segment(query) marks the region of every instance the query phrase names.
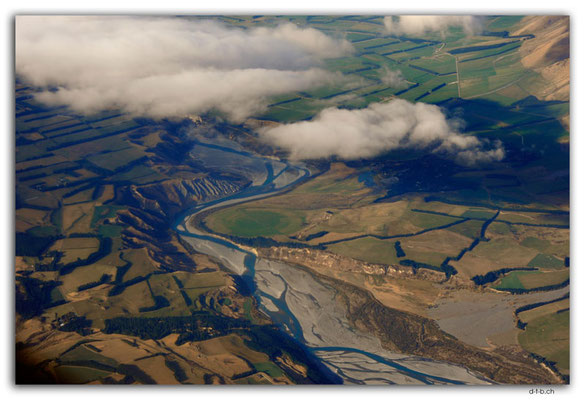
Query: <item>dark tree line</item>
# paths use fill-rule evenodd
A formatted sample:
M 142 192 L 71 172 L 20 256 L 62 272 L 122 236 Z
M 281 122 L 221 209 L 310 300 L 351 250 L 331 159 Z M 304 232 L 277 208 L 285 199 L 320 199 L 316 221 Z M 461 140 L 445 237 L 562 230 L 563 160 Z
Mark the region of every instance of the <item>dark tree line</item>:
M 311 245 L 303 243 L 293 242 L 283 242 L 277 241 L 271 238 L 263 237 L 250 237 L 250 238 L 231 235 L 222 233 L 222 237 L 224 237 L 236 243 L 247 246 L 252 247 L 260 247 L 262 248 L 278 246 L 286 246 L 292 248 L 309 248 L 313 249 L 326 250 L 325 244 Z M 206 231 L 210 233 L 216 233 L 206 226 L 205 222 L 201 220 L 199 223 L 199 227 Z
M 53 243 L 57 240 L 64 237 L 61 235 L 56 235 L 42 236 L 33 234 L 28 231 L 26 232 L 16 232 L 15 249 L 15 256 L 25 256 L 38 257 L 42 255 L 49 247 Z
M 311 384 L 340 384 L 344 382 L 336 375 L 335 375 L 326 367 L 322 363 L 312 352 L 310 352 L 293 338 L 281 330 L 274 326 L 268 326 L 254 326 L 246 332 L 245 344 L 252 349 L 269 355 L 271 361 L 276 362 L 295 382 Z M 295 362 L 307 367 L 307 376 L 305 377 L 300 375 L 296 372 L 277 360 L 277 357 L 281 357 L 286 354 Z
M 400 241 L 396 241 L 394 244 L 395 249 L 396 253 L 396 257 L 399 258 L 403 257 L 406 255 L 401 246 L 401 245 Z
M 163 296 L 157 295 L 159 296 L 153 296 L 153 299 L 155 303 L 153 306 L 147 307 L 143 307 L 139 308 L 139 312 L 144 312 L 155 311 L 162 308 L 167 307 L 170 305 L 169 301 Z
M 169 359 L 165 357 L 165 364 L 173 373 L 178 382 L 183 382 L 188 379 L 188 378 L 184 370 L 177 361 L 173 360 L 169 360 Z
M 60 261 L 62 257 L 62 253 L 57 251 L 50 251 L 43 256 L 39 256 L 39 260 L 43 260 L 46 258 L 51 258 L 51 261 L 48 263 L 39 263 L 34 265 L 35 271 L 57 271 L 60 265 Z
M 44 309 L 65 303 L 65 300 L 62 300 L 54 302 L 51 301 L 51 293 L 57 286 L 61 285 L 61 282 L 55 281 L 45 281 L 29 277 L 16 276 L 16 280 L 21 284 L 24 291 L 16 290 L 16 300 L 15 302 L 16 312 L 27 319 L 41 314 Z
M 322 237 L 328 234 L 330 232 L 326 231 L 321 231 L 316 233 L 308 235 L 305 239 L 305 241 L 310 241 L 310 240 Z
M 120 129 L 118 125 L 110 128 L 99 128 L 101 135 L 91 136 L 87 138 L 66 142 L 53 146 L 47 148 L 47 151 L 52 151 L 76 145 L 105 138 L 127 132 L 137 128 L 133 126 L 129 128 L 124 128 Z
M 440 267 L 442 272 L 446 273 L 445 274 L 446 279 L 448 279 L 452 276 L 457 274 L 458 272 L 454 267 L 449 264 L 449 258 L 445 259 L 447 260 L 444 260 Z
M 494 44 L 492 45 L 480 45 L 464 47 L 459 48 L 455 49 L 449 51 L 449 53 L 454 55 L 456 54 L 460 54 L 484 50 L 499 48 L 509 44 L 517 43 L 520 40 L 516 40 L 514 41 Z
M 76 332 L 84 336 L 88 333 L 90 326 L 91 328 L 92 321 L 85 318 L 85 316 L 73 316 L 66 321 L 62 326 L 59 326 L 58 330 L 68 332 Z
M 132 317 L 119 317 L 106 320 L 104 332 L 108 334 L 117 333 L 140 337 L 142 339 L 151 339 L 158 340 L 172 333 L 180 333 L 176 343 L 180 345 L 186 342 L 204 340 L 214 337 L 226 335 L 237 329 L 248 328 L 250 325 L 249 321 L 218 316 L 207 313 L 197 312 L 190 316 L 178 316 L 150 318 Z
M 555 362 L 548 360 L 544 357 L 534 353 L 530 353 L 530 356 L 538 362 L 543 364 L 552 370 L 558 375 L 568 384 L 570 380 L 570 376 L 568 375 L 561 374 L 556 367 L 556 362 Z
M 525 330 L 527 323 L 524 322 L 517 316 L 522 312 L 530 310 L 549 304 L 569 298 L 569 292 L 563 296 L 559 298 L 548 301 L 541 302 L 530 304 L 517 308 L 514 312 L 514 314 L 517 319 L 517 327 L 520 329 Z
M 547 209 L 529 208 L 497 207 L 496 209 L 492 204 L 468 201 L 458 201 L 434 195 L 424 197 L 424 202 L 441 202 L 446 204 L 468 206 L 479 207 L 503 211 L 511 211 L 524 212 L 541 213 L 557 215 L 567 215 L 571 214 L 568 211 Z
M 88 256 L 88 258 L 83 260 L 79 259 L 76 261 L 66 264 L 59 268 L 59 274 L 64 275 L 68 274 L 78 267 L 92 264 L 111 253 L 112 247 L 112 239 L 108 237 L 99 237 L 99 248 L 93 253 Z
M 191 341 L 197 341 L 225 335 L 236 331 L 245 332 L 244 338 L 246 345 L 252 349 L 268 354 L 271 360 L 277 363 L 291 378 L 300 383 L 342 383 L 340 379 L 329 371 L 316 357 L 286 333 L 274 326 L 255 326 L 246 320 L 234 319 L 202 312 L 197 312 L 190 316 L 176 317 L 142 318 L 134 317 L 119 317 L 106 320 L 104 332 L 108 334 L 117 333 L 138 336 L 143 339 L 151 339 L 158 340 L 172 333 L 180 333 L 176 345 Z M 285 354 L 291 358 L 294 362 L 307 367 L 307 377 L 302 376 L 277 360 Z M 175 365 L 168 366 L 176 375 L 179 381 L 184 377 L 184 372 Z
M 501 276 L 513 271 L 532 271 L 537 270 L 537 268 L 531 267 L 524 267 L 520 268 L 504 268 L 497 270 L 489 272 L 483 275 L 476 275 L 470 279 L 477 285 L 483 285 L 494 282 Z
M 106 283 L 110 282 L 112 278 L 112 276 L 108 274 L 103 274 L 99 280 L 97 281 L 87 283 L 79 286 L 77 290 L 78 291 L 82 291 L 90 289 Z
M 442 272 L 442 269 L 438 267 L 429 264 L 423 263 L 408 259 L 404 259 L 406 260 L 400 260 L 399 264 L 404 266 L 408 266 L 412 267 L 414 273 L 416 274 L 417 270 L 422 268 L 431 270 L 439 272 Z
M 127 281 L 123 282 L 116 282 L 115 286 L 107 293 L 109 297 L 118 295 L 120 294 L 128 287 L 149 279 L 152 274 L 152 273 L 145 276 L 138 276 Z
M 539 287 L 529 289 L 513 288 L 500 288 L 497 290 L 508 292 L 512 294 L 523 294 L 533 292 L 550 291 L 560 289 L 569 285 L 570 281 L 570 278 L 558 284 Z

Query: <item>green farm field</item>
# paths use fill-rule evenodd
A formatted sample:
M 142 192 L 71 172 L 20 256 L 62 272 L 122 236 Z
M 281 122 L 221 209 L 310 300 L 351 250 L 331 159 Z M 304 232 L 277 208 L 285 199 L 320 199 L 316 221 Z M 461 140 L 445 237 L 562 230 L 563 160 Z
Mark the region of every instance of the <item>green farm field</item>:
M 303 223 L 303 217 L 301 212 L 297 212 L 293 210 L 280 210 L 276 212 L 264 209 L 244 208 L 232 208 L 223 212 L 209 224 L 211 229 L 219 231 L 235 233 L 245 237 L 284 235 L 291 234 L 299 230 Z
M 569 270 L 553 271 L 538 271 L 514 271 L 508 274 L 502 279 L 500 283 L 493 286 L 496 289 L 533 289 L 560 284 L 569 278 Z
M 555 384 L 569 381 L 570 125 L 568 19 L 559 16 L 482 16 L 481 30 L 449 22 L 445 28 L 415 32 L 399 25 L 399 16 L 315 15 L 183 16 L 168 22 L 182 27 L 203 23 L 210 32 L 227 32 L 217 54 L 172 50 L 180 41 L 169 40 L 169 54 L 182 63 L 171 79 L 181 79 L 200 70 L 227 78 L 188 90 L 175 108 L 173 98 L 177 93 L 171 85 L 154 86 L 140 100 L 146 104 L 126 104 L 118 86 L 101 91 L 98 79 L 91 80 L 102 95 L 94 108 L 90 98 L 68 105 L 68 84 L 53 82 L 40 88 L 26 71 L 15 71 L 15 248 L 16 255 L 17 369 L 21 360 L 57 383 L 387 383 L 399 377 L 413 383 L 420 375 L 403 376 L 388 365 L 377 371 L 358 370 L 358 361 L 342 363 L 386 348 L 413 357 L 433 359 L 416 366 L 431 377 L 460 365 L 461 377 L 475 382 L 479 374 L 498 383 Z M 298 137 L 270 138 L 271 132 L 295 132 L 297 121 L 324 150 L 308 160 L 286 142 Z M 166 75 L 159 72 L 156 56 L 139 64 L 148 67 L 135 85 L 120 85 L 138 93 Z M 311 134 L 310 127 L 327 122 L 319 113 L 328 108 L 344 110 L 340 127 Z M 258 57 L 267 43 L 292 42 L 290 65 L 270 48 L 271 57 Z M 273 69 L 276 79 L 242 93 L 240 86 Z M 354 346 L 360 354 L 306 350 L 305 346 Z M 237 36 L 251 38 L 275 31 L 258 49 L 250 42 L 240 52 Z M 343 333 L 317 314 L 328 309 L 338 311 Z M 256 257 L 257 268 L 250 267 L 253 257 L 245 256 L 243 276 L 232 264 L 240 261 L 237 246 Z M 276 301 L 263 285 L 287 283 Z M 183 231 L 183 220 L 209 233 L 191 234 Z M 362 335 L 375 338 L 375 346 L 360 340 L 328 343 Z M 307 344 L 288 339 L 287 334 L 306 334 Z M 313 38 L 341 46 L 316 51 L 323 44 Z M 389 104 L 405 108 L 378 115 Z M 404 121 L 407 133 L 403 138 L 394 137 Z M 353 116 L 368 117 L 352 130 Z M 189 30 L 188 44 L 201 33 Z M 310 342 L 305 323 L 314 323 Z M 426 110 L 438 119 L 428 124 Z M 231 244 L 223 250 L 220 236 Z
M 519 334 L 518 339 L 523 348 L 540 355 L 550 361 L 555 362 L 557 367 L 561 373 L 568 373 L 570 367 L 569 336 L 569 326 L 570 322 L 569 315 L 569 311 L 564 311 L 559 313 L 555 312 L 544 316 L 533 319 L 528 324 L 525 331 Z
M 537 319 L 541 317 L 561 311 L 569 308 L 570 304 L 570 299 L 567 298 L 535 308 L 530 310 L 519 313 L 518 316 L 523 322 L 529 322 Z

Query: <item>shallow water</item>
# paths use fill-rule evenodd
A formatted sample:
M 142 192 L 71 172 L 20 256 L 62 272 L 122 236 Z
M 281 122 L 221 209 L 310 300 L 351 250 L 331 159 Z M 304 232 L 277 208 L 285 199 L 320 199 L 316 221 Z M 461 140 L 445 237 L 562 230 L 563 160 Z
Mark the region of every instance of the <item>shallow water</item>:
M 344 308 L 335 301 L 336 291 L 307 271 L 286 263 L 258 258 L 251 252 L 216 235 L 211 235 L 189 226 L 188 221 L 194 215 L 208 209 L 272 195 L 309 177 L 311 173 L 301 164 L 287 164 L 276 173 L 274 167 L 280 165 L 269 159 L 259 162 L 259 156 L 253 155 L 218 145 L 207 143 L 216 152 L 223 152 L 221 159 L 252 157 L 255 173 L 265 178 L 262 184 L 256 184 L 233 196 L 203 204 L 183 214 L 177 219 L 175 228 L 197 251 L 217 258 L 232 272 L 247 279 L 250 290 L 258 300 L 261 310 L 301 344 L 322 360 L 325 365 L 347 383 L 362 384 L 484 384 L 489 382 L 461 366 L 393 353 L 383 349 L 378 338 L 368 333 L 358 331 L 352 327 L 346 317 Z M 256 171 L 260 164 L 266 169 L 263 173 Z

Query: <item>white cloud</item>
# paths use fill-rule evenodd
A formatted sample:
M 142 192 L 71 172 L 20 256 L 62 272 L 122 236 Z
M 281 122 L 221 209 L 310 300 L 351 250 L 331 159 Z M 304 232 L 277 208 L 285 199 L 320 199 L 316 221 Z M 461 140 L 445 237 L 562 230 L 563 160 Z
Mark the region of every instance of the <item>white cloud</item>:
M 342 79 L 341 75 L 331 73 L 319 68 L 324 58 L 348 55 L 354 50 L 349 42 L 330 37 L 314 29 L 302 29 L 288 23 L 271 28 L 238 29 L 208 20 L 192 20 L 180 18 L 73 16 L 18 16 L 16 22 L 16 73 L 25 80 L 46 89 L 37 96 L 40 101 L 55 105 L 67 105 L 79 112 L 90 113 L 106 108 L 117 108 L 137 114 L 155 117 L 169 117 L 203 113 L 215 108 L 225 112 L 232 120 L 239 121 L 266 107 L 268 97 L 292 91 L 303 90 Z
M 385 66 L 380 78 L 382 82 L 390 87 L 400 89 L 405 88 L 409 85 L 400 70 L 391 70 Z
M 481 32 L 483 25 L 483 18 L 476 16 L 450 16 L 412 15 L 406 16 L 386 16 L 383 21 L 387 32 L 394 34 L 416 35 L 423 35 L 427 33 L 439 33 L 445 37 L 447 30 L 451 27 L 461 27 L 467 35 Z
M 423 103 L 412 103 L 398 98 L 386 103 L 372 103 L 367 108 L 354 110 L 331 108 L 323 110 L 312 120 L 261 129 L 259 133 L 263 140 L 289 151 L 292 159 L 315 159 L 335 156 L 346 160 L 375 157 L 393 149 L 421 149 L 436 153 L 453 159 L 460 164 L 469 165 L 502 160 L 505 154 L 500 142 L 490 144 L 475 137 L 462 134 L 457 131 L 457 121 L 448 120 L 439 107 Z

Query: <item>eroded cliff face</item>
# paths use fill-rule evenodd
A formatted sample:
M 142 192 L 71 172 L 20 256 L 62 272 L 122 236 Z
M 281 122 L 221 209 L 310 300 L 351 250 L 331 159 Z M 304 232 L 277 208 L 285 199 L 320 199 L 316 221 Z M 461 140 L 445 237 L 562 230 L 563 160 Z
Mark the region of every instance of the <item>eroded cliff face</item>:
M 461 365 L 497 383 L 512 384 L 528 384 L 537 382 L 543 384 L 562 384 L 563 380 L 543 364 L 540 364 L 519 346 L 512 346 L 490 350 L 481 349 L 464 343 L 440 329 L 439 325 L 432 319 L 390 307 L 381 303 L 368 291 L 346 282 L 317 273 L 313 269 L 312 274 L 324 284 L 335 289 L 337 302 L 345 308 L 348 321 L 355 329 L 373 334 L 381 341 L 382 347 L 393 352 L 418 356 Z
M 278 260 L 311 268 L 327 269 L 332 271 L 341 272 L 364 273 L 370 275 L 378 275 L 391 276 L 400 278 L 405 277 L 435 282 L 440 282 L 444 281 L 445 277 L 443 273 L 427 270 L 420 269 L 415 272 L 411 267 L 399 265 L 394 265 L 374 264 L 354 259 L 330 252 L 321 250 L 301 248 L 275 247 L 268 248 L 259 248 L 258 251 L 262 257 Z
M 419 270 L 415 273 L 410 267 L 374 264 L 367 263 L 324 251 L 309 249 L 297 249 L 282 247 L 259 248 L 259 255 L 264 258 L 269 258 L 297 265 L 310 271 L 318 279 L 336 290 L 336 301 L 344 306 L 348 320 L 356 329 L 373 334 L 380 339 L 383 347 L 393 352 L 415 355 L 462 365 L 498 383 L 515 384 L 527 384 L 536 382 L 552 384 L 563 383 L 562 379 L 544 365 L 540 364 L 519 346 L 498 347 L 491 350 L 481 349 L 464 343 L 442 330 L 435 321 L 422 315 L 393 307 L 379 299 L 377 293 L 358 286 L 352 282 L 336 277 L 351 276 L 346 274 L 365 274 L 369 276 L 383 276 L 392 281 L 430 281 L 437 285 L 441 283 L 441 291 L 447 291 L 470 284 L 452 276 L 448 282 L 444 281 L 444 274 L 426 270 Z
M 499 383 L 514 384 L 528 384 L 536 382 L 552 384 L 563 383 L 562 379 L 556 375 L 542 364 L 537 364 L 535 360 L 518 346 L 514 346 L 507 350 L 487 351 L 465 344 L 441 330 L 436 322 L 430 319 L 384 306 L 370 294 L 347 284 L 335 282 L 339 290 L 341 299 L 347 307 L 349 320 L 358 328 L 375 334 L 381 341 L 383 346 L 390 350 L 427 357 L 440 361 L 445 361 L 463 365 L 472 370 L 480 373 L 484 376 Z
M 124 189 L 122 194 L 127 202 L 139 208 L 147 211 L 163 218 L 172 219 L 177 213 L 182 211 L 199 203 L 205 202 L 228 196 L 242 190 L 243 184 L 222 179 L 218 179 L 206 176 L 192 179 L 172 179 L 150 185 L 136 186 L 130 186 Z
M 185 248 L 172 228 L 172 223 L 178 214 L 200 203 L 228 196 L 241 190 L 242 185 L 221 179 L 217 179 L 205 176 L 192 179 L 174 179 L 148 185 L 123 187 L 119 190 L 118 197 L 119 201 L 129 207 L 117 213 L 117 221 L 127 226 L 122 233 L 122 238 L 125 246 L 133 248 L 146 247 L 149 255 L 154 261 L 165 268 L 175 270 L 194 270 L 196 266 L 192 252 Z

